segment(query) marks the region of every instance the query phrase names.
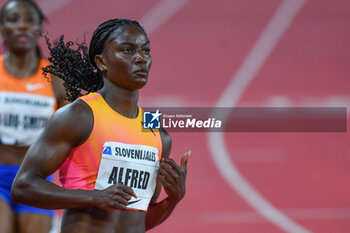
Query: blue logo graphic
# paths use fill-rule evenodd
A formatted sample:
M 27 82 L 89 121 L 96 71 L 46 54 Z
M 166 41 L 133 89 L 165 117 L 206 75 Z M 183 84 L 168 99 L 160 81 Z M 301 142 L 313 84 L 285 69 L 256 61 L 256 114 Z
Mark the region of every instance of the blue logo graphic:
M 103 150 L 102 154 L 108 155 L 112 155 L 112 151 L 110 146 L 108 146 Z
M 160 114 L 159 110 L 158 108 L 156 112 L 146 112 L 145 110 L 143 117 L 143 128 L 146 129 L 159 129 L 161 126 L 161 112 Z

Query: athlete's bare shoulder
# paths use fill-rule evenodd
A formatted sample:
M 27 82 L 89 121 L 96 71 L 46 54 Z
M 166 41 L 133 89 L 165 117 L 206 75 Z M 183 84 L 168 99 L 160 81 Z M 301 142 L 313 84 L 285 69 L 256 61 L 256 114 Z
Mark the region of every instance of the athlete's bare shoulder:
M 65 137 L 66 140 L 70 140 L 73 146 L 77 146 L 86 140 L 89 136 L 92 130 L 93 126 L 93 114 L 91 109 L 85 102 L 80 99 L 78 99 L 73 102 L 63 107 L 56 111 L 50 119 L 48 123 L 46 131 L 47 133 L 54 132 L 57 137 Z

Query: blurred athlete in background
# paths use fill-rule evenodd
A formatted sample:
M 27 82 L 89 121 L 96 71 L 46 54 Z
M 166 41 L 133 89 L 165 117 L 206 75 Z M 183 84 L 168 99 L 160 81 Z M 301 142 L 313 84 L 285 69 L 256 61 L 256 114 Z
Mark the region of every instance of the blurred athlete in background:
M 0 58 L 0 181 L 0 233 L 47 233 L 51 227 L 51 219 L 54 211 L 39 209 L 12 202 L 10 196 L 11 185 L 28 148 L 38 136 L 57 107 L 63 104 L 63 94 L 59 79 L 55 78 L 50 82 L 43 77 L 41 67 L 49 65 L 48 61 L 41 56 L 38 40 L 42 30 L 42 25 L 45 17 L 35 2 L 30 0 L 10 0 L 1 7 L 0 16 L 0 29 L 5 52 Z

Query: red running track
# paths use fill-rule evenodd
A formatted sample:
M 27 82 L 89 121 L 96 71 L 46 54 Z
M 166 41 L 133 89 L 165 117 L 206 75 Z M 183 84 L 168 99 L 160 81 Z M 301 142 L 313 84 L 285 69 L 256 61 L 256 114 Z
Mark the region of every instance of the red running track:
M 54 38 L 62 32 L 70 39 L 83 38 L 83 33 L 88 31 L 90 36 L 94 28 L 103 20 L 114 17 L 141 19 L 150 11 L 159 13 L 152 14 L 156 19 L 147 21 L 147 25 L 161 24 L 150 34 L 153 64 L 149 84 L 141 91 L 141 103 L 146 106 L 214 106 L 217 102 L 276 12 L 285 0 L 217 0 L 185 0 L 175 13 L 158 14 L 180 5 L 179 1 L 162 1 L 156 0 L 141 1 L 101 0 L 97 3 L 93 0 L 64 0 L 61 7 L 56 0 L 39 0 L 40 4 L 48 9 L 50 24 L 45 25 L 50 37 Z M 311 232 L 330 233 L 350 233 L 350 159 L 349 132 L 343 133 L 225 133 L 224 140 L 231 159 L 246 181 L 266 200 L 295 223 Z M 292 107 L 348 107 L 350 100 L 350 42 L 350 2 L 345 0 L 306 0 L 284 32 L 280 37 L 256 74 L 240 94 L 234 106 L 269 107 L 273 106 Z M 173 156 L 178 162 L 184 152 L 191 148 L 192 154 L 189 161 L 187 195 L 169 219 L 151 232 L 226 233 L 230 232 L 251 233 L 262 233 L 287 232 L 261 215 L 256 210 L 256 206 L 249 205 L 227 181 L 213 162 L 216 155 L 211 155 L 206 135 L 202 133 L 173 133 Z M 158 12 L 155 8 L 160 2 L 165 2 L 164 8 Z

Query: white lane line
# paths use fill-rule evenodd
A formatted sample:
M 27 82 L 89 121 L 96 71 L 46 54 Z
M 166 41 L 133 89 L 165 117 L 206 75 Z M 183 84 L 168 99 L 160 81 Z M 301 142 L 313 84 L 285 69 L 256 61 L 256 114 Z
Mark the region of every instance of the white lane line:
M 250 52 L 237 72 L 233 77 L 217 104 L 218 107 L 234 106 L 245 91 L 253 79 L 277 44 L 279 40 L 291 23 L 296 15 L 302 7 L 305 1 L 306 0 L 284 0 L 257 41 Z
M 163 0 L 159 2 L 156 5 L 140 19 L 140 23 L 145 29 L 148 35 L 152 33 L 157 29 L 163 24 L 177 12 L 191 0 Z
M 42 10 L 45 16 L 46 14 L 47 16 L 54 13 L 59 10 L 63 8 L 75 0 L 43 0 L 38 3 Z
M 302 7 L 306 0 L 284 0 L 279 7 L 275 14 L 271 19 L 267 26 L 237 72 L 233 77 L 231 81 L 216 105 L 216 107 L 234 107 L 268 57 L 271 53 L 281 37 Z M 244 178 L 235 165 L 227 149 L 224 136 L 222 132 L 216 133 L 208 133 L 207 138 L 212 158 L 219 171 L 231 187 L 249 204 L 262 216 L 280 228 L 287 232 L 298 233 L 310 233 L 310 231 L 298 224 L 276 208 L 261 196 L 258 191 L 253 188 Z

